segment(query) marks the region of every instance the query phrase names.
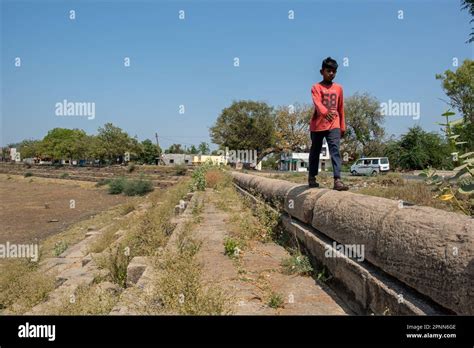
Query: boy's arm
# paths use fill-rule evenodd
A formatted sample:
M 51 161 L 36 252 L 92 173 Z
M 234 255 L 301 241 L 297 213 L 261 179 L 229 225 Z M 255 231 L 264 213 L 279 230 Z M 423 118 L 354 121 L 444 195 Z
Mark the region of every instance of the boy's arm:
M 312 93 L 312 99 L 316 109 L 317 109 L 318 113 L 322 115 L 324 117 L 328 114 L 329 110 L 322 104 L 322 99 L 320 90 L 316 86 L 313 86 L 311 91 Z
M 338 113 L 340 117 L 340 129 L 342 134 L 345 133 L 346 129 L 344 113 L 344 105 L 343 90 L 341 86 L 341 88 L 340 95 L 338 99 Z

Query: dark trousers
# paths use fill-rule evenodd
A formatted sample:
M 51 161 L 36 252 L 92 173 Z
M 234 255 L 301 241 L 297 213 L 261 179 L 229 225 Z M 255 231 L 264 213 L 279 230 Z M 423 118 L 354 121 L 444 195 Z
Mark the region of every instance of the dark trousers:
M 339 149 L 340 143 L 340 129 L 338 128 L 324 131 L 311 132 L 311 141 L 312 141 L 309 158 L 309 177 L 313 177 L 317 176 L 318 172 L 319 160 L 323 142 L 323 139 L 326 138 L 326 139 L 331 157 L 334 178 L 340 178 L 341 162 L 341 158 Z

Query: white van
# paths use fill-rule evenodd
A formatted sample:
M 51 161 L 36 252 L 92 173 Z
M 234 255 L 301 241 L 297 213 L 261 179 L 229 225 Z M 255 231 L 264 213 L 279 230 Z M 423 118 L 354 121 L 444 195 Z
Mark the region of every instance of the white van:
M 388 172 L 390 168 L 389 161 L 387 157 L 372 157 L 370 158 L 363 158 L 359 159 L 352 165 L 350 170 L 352 175 L 372 175 L 374 176 L 380 173 Z

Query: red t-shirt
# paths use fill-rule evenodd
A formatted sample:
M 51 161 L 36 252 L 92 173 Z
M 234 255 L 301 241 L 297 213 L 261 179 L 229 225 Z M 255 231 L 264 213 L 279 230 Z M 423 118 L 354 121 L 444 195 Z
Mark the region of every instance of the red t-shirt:
M 345 125 L 344 112 L 343 89 L 339 84 L 333 82 L 331 86 L 326 86 L 316 82 L 312 87 L 311 91 L 312 95 L 312 99 L 315 106 L 315 110 L 310 122 L 310 131 L 321 131 L 340 128 L 344 133 L 346 129 Z M 325 118 L 329 111 L 333 111 L 336 115 L 331 122 Z

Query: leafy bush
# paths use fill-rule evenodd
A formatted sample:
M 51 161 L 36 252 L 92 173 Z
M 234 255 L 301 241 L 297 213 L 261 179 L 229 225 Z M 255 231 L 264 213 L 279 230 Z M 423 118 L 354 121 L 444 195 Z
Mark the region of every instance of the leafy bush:
M 192 176 L 192 181 L 191 190 L 195 191 L 196 190 L 200 191 L 204 191 L 206 187 L 217 188 L 221 183 L 224 187 L 229 180 L 224 173 L 220 166 L 216 165 L 211 161 L 207 161 L 194 170 Z M 206 181 L 209 180 L 209 183 Z
M 192 175 L 192 190 L 203 191 L 205 190 L 206 186 L 205 172 L 205 168 L 204 167 L 200 167 L 195 170 L 194 171 Z
M 31 172 L 26 172 L 24 175 L 24 177 L 29 177 L 33 176 L 33 173 Z
M 64 179 L 70 176 L 69 175 L 68 173 L 62 173 L 60 176 L 61 179 Z
M 111 194 L 119 194 L 123 192 L 125 185 L 126 181 L 125 178 L 121 177 L 120 178 L 116 178 L 111 180 L 110 179 L 108 192 Z
M 143 195 L 149 192 L 153 191 L 154 188 L 152 182 L 148 180 L 138 179 L 139 180 L 135 180 L 125 181 L 125 183 L 123 189 L 123 193 L 128 196 Z
M 127 168 L 128 172 L 131 173 L 136 169 L 135 164 L 131 163 L 130 163 Z

